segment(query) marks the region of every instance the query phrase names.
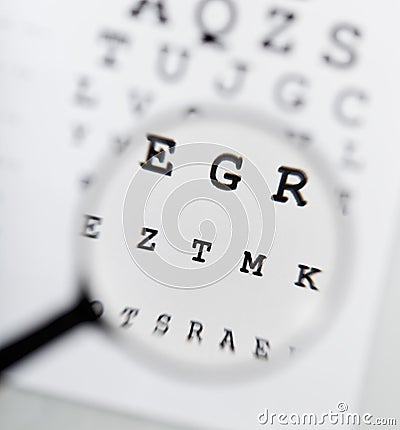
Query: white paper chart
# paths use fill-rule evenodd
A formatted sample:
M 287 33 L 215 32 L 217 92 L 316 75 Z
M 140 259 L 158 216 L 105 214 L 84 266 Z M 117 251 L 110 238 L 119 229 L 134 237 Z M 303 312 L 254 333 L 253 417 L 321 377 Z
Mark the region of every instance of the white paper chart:
M 397 53 L 399 7 L 393 0 L 380 2 L 296 0 L 257 1 L 221 0 L 130 0 L 103 2 L 3 0 L 0 9 L 0 310 L 0 343 L 5 343 L 72 305 L 82 290 L 101 304 L 106 330 L 81 325 L 6 372 L 11 384 L 31 391 L 169 423 L 201 428 L 260 429 L 260 412 L 323 414 L 343 402 L 353 412 L 362 410 L 362 394 L 386 280 L 390 269 L 398 221 L 400 174 L 398 167 L 400 129 L 397 116 L 400 64 Z

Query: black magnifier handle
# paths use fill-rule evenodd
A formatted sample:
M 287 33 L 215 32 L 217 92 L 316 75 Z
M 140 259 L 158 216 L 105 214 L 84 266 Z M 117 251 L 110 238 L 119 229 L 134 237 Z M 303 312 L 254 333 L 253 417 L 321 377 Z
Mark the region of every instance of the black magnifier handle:
M 22 336 L 20 338 L 10 342 L 6 345 L 0 347 L 0 375 L 6 369 L 18 361 L 24 358 L 30 354 L 76 326 L 85 323 L 92 323 L 98 320 L 102 313 L 103 308 L 100 302 L 89 301 L 86 296 L 81 296 L 77 302 L 67 310 L 45 322 L 41 325 L 35 328 L 29 333 Z

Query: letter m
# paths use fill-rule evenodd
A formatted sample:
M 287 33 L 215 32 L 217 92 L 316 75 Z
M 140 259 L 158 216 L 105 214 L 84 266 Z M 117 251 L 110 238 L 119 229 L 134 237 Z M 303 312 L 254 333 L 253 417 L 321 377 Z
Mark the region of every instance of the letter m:
M 241 272 L 246 273 L 250 273 L 246 266 L 250 266 L 250 269 L 253 271 L 252 274 L 258 276 L 264 276 L 261 272 L 262 267 L 266 257 L 265 255 L 259 254 L 253 262 L 251 254 L 249 251 L 245 251 L 244 254 L 244 258 L 242 267 L 240 269 Z

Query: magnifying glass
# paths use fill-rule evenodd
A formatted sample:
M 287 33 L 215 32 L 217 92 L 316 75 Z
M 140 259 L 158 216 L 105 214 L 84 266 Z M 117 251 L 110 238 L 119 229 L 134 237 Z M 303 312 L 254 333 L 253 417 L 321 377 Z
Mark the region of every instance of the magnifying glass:
M 342 276 L 351 265 L 348 221 L 337 203 L 335 181 L 326 162 L 310 148 L 300 150 L 286 141 L 278 125 L 255 112 L 204 106 L 195 110 L 175 109 L 137 130 L 125 151 L 104 161 L 97 176 L 83 197 L 77 222 L 76 274 L 82 292 L 74 306 L 38 329 L 0 349 L 1 371 L 62 333 L 82 323 L 97 323 L 138 359 L 159 368 L 167 367 L 177 372 L 205 377 L 246 375 L 263 367 L 266 372 L 289 359 L 293 353 L 321 335 L 327 324 L 338 311 L 346 289 Z

